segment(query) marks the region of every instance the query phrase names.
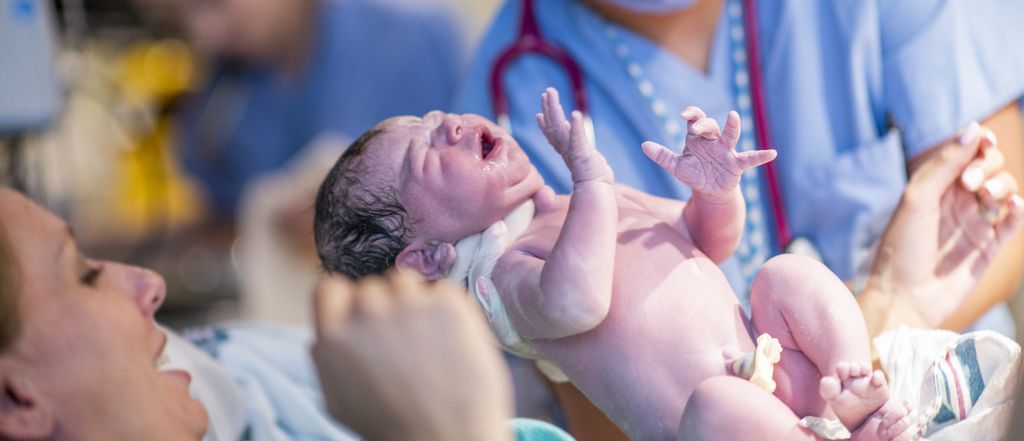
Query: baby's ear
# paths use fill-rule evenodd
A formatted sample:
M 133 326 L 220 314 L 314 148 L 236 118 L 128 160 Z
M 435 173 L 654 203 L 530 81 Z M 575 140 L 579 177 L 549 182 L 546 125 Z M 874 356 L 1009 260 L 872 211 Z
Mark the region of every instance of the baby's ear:
M 414 241 L 399 253 L 396 259 L 396 266 L 400 269 L 406 269 L 415 271 L 422 275 L 426 280 L 437 280 L 446 276 L 454 263 L 456 255 L 455 247 L 451 243 L 433 241 L 429 242 Z

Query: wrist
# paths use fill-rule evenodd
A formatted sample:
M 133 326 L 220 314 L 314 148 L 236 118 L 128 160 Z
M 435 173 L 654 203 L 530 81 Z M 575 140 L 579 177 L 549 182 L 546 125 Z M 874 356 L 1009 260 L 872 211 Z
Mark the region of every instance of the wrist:
M 735 204 L 738 201 L 742 202 L 742 194 L 738 186 L 729 191 L 719 194 L 708 192 L 702 192 L 694 191 L 691 199 L 707 205 L 718 206 L 722 206 Z
M 598 190 L 603 191 L 606 189 L 612 189 L 614 181 L 610 179 L 589 179 L 587 180 L 574 180 L 573 187 L 573 192 L 580 191 Z

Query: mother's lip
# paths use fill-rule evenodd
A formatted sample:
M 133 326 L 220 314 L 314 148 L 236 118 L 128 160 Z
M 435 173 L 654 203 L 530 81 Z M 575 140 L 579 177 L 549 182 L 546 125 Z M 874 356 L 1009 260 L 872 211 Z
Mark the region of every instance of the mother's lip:
M 159 364 L 164 353 L 168 342 L 168 336 L 163 330 L 157 329 L 161 337 L 161 341 L 156 352 L 153 356 L 154 364 Z
M 192 378 L 189 372 L 181 369 L 175 369 L 171 370 L 159 371 L 160 374 L 167 375 L 179 378 L 186 384 L 191 384 Z

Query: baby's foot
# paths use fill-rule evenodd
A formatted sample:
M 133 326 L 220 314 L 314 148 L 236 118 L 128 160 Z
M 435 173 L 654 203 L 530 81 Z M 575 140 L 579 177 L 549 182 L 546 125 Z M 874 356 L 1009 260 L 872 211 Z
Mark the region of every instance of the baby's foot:
M 911 418 L 909 414 L 909 405 L 896 403 L 894 400 L 890 400 L 866 419 L 859 429 L 852 433 L 850 441 L 909 441 L 913 439 L 915 434 L 910 430 L 911 424 Z
M 869 364 L 847 363 L 838 363 L 836 370 L 836 375 L 825 376 L 820 379 L 819 392 L 822 398 L 826 400 L 840 421 L 851 431 L 858 429 L 866 419 L 888 401 L 889 393 L 884 376 L 879 370 L 873 372 Z

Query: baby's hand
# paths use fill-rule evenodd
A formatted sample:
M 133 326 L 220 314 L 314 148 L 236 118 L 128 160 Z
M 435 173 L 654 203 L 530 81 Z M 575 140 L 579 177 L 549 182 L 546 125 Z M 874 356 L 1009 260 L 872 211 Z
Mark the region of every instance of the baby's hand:
M 567 121 L 564 116 L 564 111 L 560 103 L 558 92 L 553 88 L 547 88 L 542 95 L 542 112 L 536 115 L 539 127 L 549 142 L 562 157 L 571 173 L 574 183 L 580 183 L 593 181 L 610 183 L 614 182 L 614 175 L 605 158 L 593 145 L 587 137 L 582 114 L 578 111 L 572 112 L 572 122 Z
M 662 145 L 650 141 L 643 143 L 642 148 L 647 156 L 707 200 L 713 202 L 729 202 L 737 189 L 741 175 L 746 170 L 766 163 L 776 158 L 776 150 L 756 150 L 737 153 L 735 149 L 740 133 L 740 116 L 735 112 L 729 112 L 724 133 L 720 134 L 717 122 L 713 119 L 706 117 L 702 109 L 692 106 L 684 110 L 681 115 L 687 121 L 688 129 L 685 148 L 682 154 L 678 155 Z

